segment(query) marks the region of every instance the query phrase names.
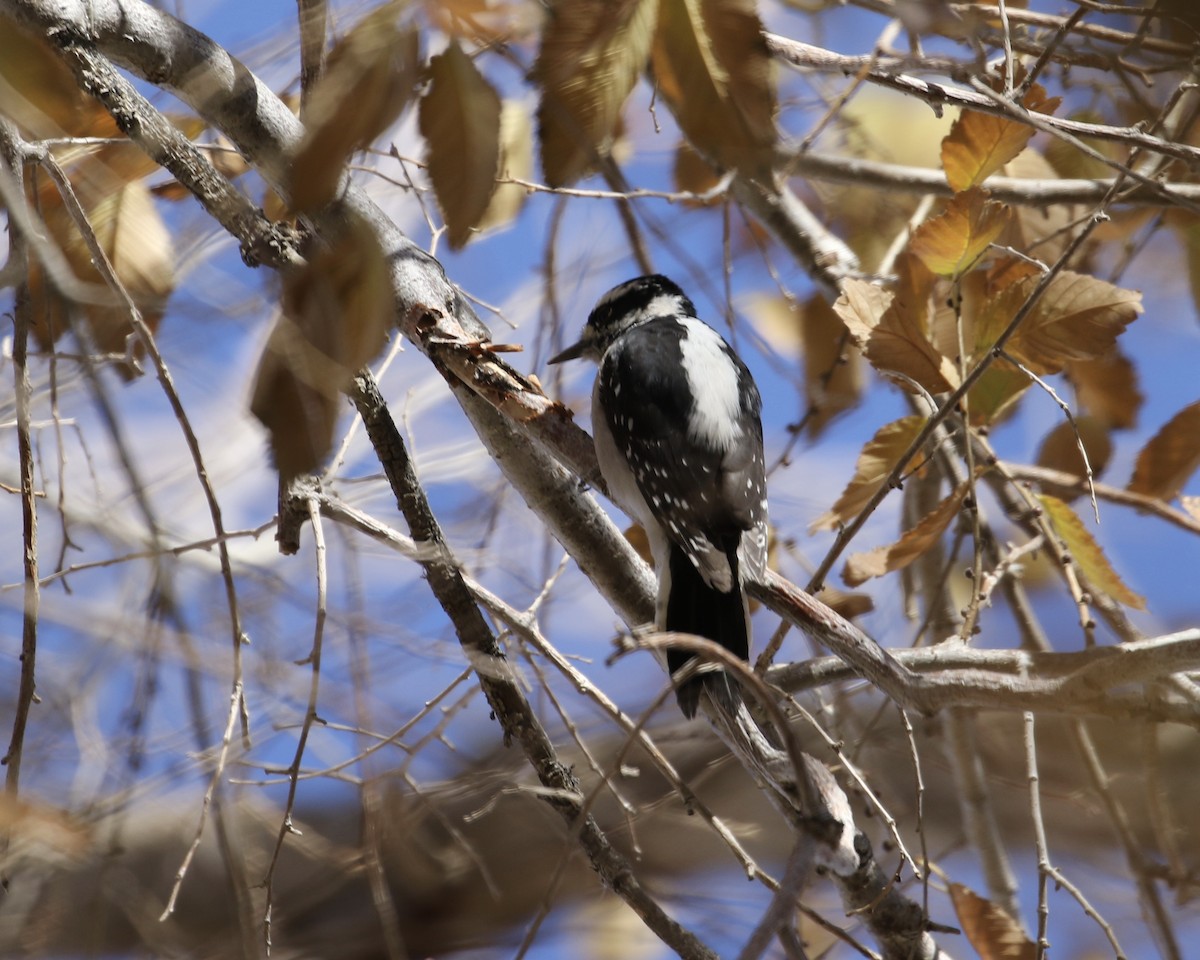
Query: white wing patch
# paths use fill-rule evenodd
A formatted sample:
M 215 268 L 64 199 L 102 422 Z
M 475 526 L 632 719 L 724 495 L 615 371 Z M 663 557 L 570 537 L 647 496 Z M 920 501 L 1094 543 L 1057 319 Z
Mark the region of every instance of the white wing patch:
M 690 439 L 720 453 L 727 452 L 742 435 L 738 425 L 741 402 L 738 386 L 737 369 L 726 354 L 723 339 L 712 329 L 694 318 L 685 318 L 680 321 L 687 331 L 680 344 L 684 369 L 692 380 L 695 405 L 689 416 L 688 427 Z

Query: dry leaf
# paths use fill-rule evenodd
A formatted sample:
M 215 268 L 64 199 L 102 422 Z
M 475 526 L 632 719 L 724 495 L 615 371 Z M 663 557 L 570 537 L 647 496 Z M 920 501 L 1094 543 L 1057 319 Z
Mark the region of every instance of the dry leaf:
M 175 284 L 173 244 L 148 188 L 140 180 L 116 186 L 101 195 L 90 189 L 80 190 L 80 198 L 100 248 L 104 250 L 116 274 L 152 331 L 156 329 Z M 41 212 L 51 235 L 62 249 L 76 277 L 102 291 L 106 289 L 85 242 L 68 215 L 56 191 L 48 188 L 40 193 Z M 30 266 L 30 294 L 33 301 L 33 333 L 42 347 L 48 349 L 67 329 L 66 309 L 57 292 L 48 286 L 40 266 Z M 110 297 L 104 302 L 89 302 L 82 306 L 95 347 L 105 353 L 124 354 L 128 337 L 134 332 L 127 311 Z M 117 367 L 122 376 L 129 377 L 134 371 L 122 364 Z M 139 342 L 135 355 L 140 356 L 143 350 Z
M 481 46 L 496 42 L 511 43 L 522 41 L 536 30 L 541 20 L 541 5 L 528 3 L 523 0 L 427 0 L 424 4 L 426 14 L 436 29 L 450 36 L 469 40 Z
M 815 293 L 801 308 L 799 317 L 804 356 L 804 381 L 806 398 L 813 412 L 806 420 L 808 437 L 815 438 L 840 413 L 854 406 L 860 399 L 864 385 L 864 365 L 861 351 L 844 336 L 845 328 L 825 297 Z
M 916 415 L 910 415 L 885 425 L 865 444 L 856 462 L 855 475 L 831 509 L 809 525 L 810 533 L 823 529 L 831 529 L 852 519 L 858 514 L 879 489 L 923 427 L 926 418 Z
M 500 97 L 455 40 L 444 52 L 430 61 L 431 85 L 420 103 L 419 124 L 421 133 L 426 138 L 429 174 L 446 224 L 449 242 L 453 248 L 463 247 L 486 212 L 496 185 L 500 150 Z
M 905 532 L 895 543 L 865 552 L 852 554 L 847 560 L 842 573 L 843 580 L 849 587 L 857 586 L 869 579 L 905 568 L 931 548 L 938 540 L 956 514 L 969 488 L 967 484 L 963 483 L 911 529 Z
M 843 280 L 840 295 L 832 307 L 846 325 L 852 337 L 862 346 L 869 341 L 871 334 L 894 299 L 894 293 L 875 283 L 853 278 Z
M 958 193 L 979 184 L 1021 153 L 1036 131 L 1031 125 L 993 115 L 965 109 L 942 142 L 942 164 L 951 187 Z M 1052 113 L 1061 101 L 1060 97 L 1047 98 L 1044 88 L 1035 82 L 1021 103 L 1029 111 L 1046 114 Z
M 704 194 L 716 187 L 720 180 L 720 174 L 685 140 L 681 140 L 676 151 L 673 167 L 673 182 L 677 191 Z M 707 201 L 708 206 L 722 203 L 721 197 L 713 197 Z M 687 201 L 688 205 L 699 205 L 701 201 Z
M 1113 176 L 1113 169 L 1102 161 L 1086 154 L 1066 138 L 1050 137 L 1045 146 L 1045 157 L 1057 177 L 1063 179 L 1106 179 Z M 1124 160 L 1120 153 L 1124 148 L 1114 142 L 1088 137 L 1078 137 L 1079 141 L 1113 160 Z M 1098 111 L 1085 109 L 1070 112 L 1069 118 L 1076 122 L 1104 125 L 1110 121 Z
M 1083 208 L 1078 204 L 1022 204 L 1014 206 L 1009 228 L 1001 237 L 999 242 L 1048 263 L 1056 262 L 1068 245 L 1074 233 L 1073 225 L 1078 222 Z M 1034 146 L 1029 146 L 1000 170 L 1001 175 L 1017 179 L 1054 180 L 1059 176 L 1042 154 Z M 1013 266 L 1019 265 L 1027 271 L 1033 266 L 1023 261 L 1015 261 Z
M 982 960 L 1035 960 L 1037 953 L 1036 945 L 1027 938 L 1020 923 L 997 904 L 979 896 L 961 884 L 949 883 L 948 887 L 954 908 L 965 936 Z
M 1098 544 L 1086 528 L 1083 522 L 1068 504 L 1055 496 L 1040 494 L 1037 498 L 1056 534 L 1060 538 L 1080 572 L 1086 580 L 1088 588 L 1106 594 L 1116 601 L 1139 610 L 1145 609 L 1145 599 L 1127 587 L 1112 567 Z
M 836 415 L 857 403 L 864 385 L 864 366 L 861 353 L 848 337 L 846 328 L 823 295 L 815 294 L 803 304 L 796 304 L 778 296 L 757 297 L 748 303 L 744 311 L 760 333 L 781 353 L 803 352 L 805 392 L 809 407 L 805 420 L 808 435 L 815 438 Z
M 1038 465 L 1084 479 L 1086 471 L 1080 447 L 1082 441 L 1094 477 L 1099 477 L 1108 463 L 1112 450 L 1112 444 L 1107 427 L 1096 418 L 1084 415 L 1075 417 L 1075 423 L 1079 433 L 1078 438 L 1069 421 L 1064 420 L 1051 430 L 1043 440 L 1036 459 Z M 1081 492 L 1051 484 L 1042 484 L 1044 492 L 1068 502 L 1080 496 Z
M 69 69 L 42 38 L 31 33 L 7 16 L 0 15 L 0 114 L 14 121 L 30 139 L 94 136 L 120 136 L 114 121 L 97 101 L 83 92 Z
M 516 101 L 505 101 L 502 106 L 500 121 L 500 177 L 507 179 L 529 180 L 532 174 L 533 158 L 530 116 L 524 105 Z M 528 197 L 528 189 L 516 183 L 499 183 L 486 210 L 475 228 L 481 233 L 507 225 L 515 219 Z
M 775 99 L 771 62 L 753 0 L 661 0 L 658 24 L 652 48 L 652 64 L 658 92 L 669 106 L 683 132 L 698 151 L 726 169 L 738 169 L 751 176 L 771 170 L 776 133 L 774 121 Z
M 855 592 L 848 593 L 826 585 L 820 593 L 820 600 L 845 619 L 850 620 L 871 612 L 875 609 L 872 597 L 868 594 Z
M 1137 373 L 1131 361 L 1116 348 L 1094 359 L 1070 361 L 1064 371 L 1073 386 L 1080 406 L 1099 421 L 1114 429 L 1129 429 L 1135 426 L 1144 398 L 1138 387 Z
M 543 168 L 547 184 L 556 187 L 568 185 L 590 170 L 596 157 L 606 154 L 614 137 L 621 111 L 647 62 L 658 11 L 658 0 L 562 0 L 549 6 L 534 74 L 542 93 L 537 116 Z
M 1140 293 L 1118 287 L 1088 275 L 1065 271 L 1057 274 L 1008 344 L 1008 350 L 1039 374 L 1058 373 L 1068 361 L 1092 359 L 1107 353 L 1114 347 L 1116 339 L 1142 310 Z M 1014 285 L 1015 301 L 1021 304 L 1039 283 L 1038 278 L 1031 277 Z
M 1133 477 L 1127 488 L 1132 492 L 1169 501 L 1179 494 L 1185 484 L 1200 465 L 1200 401 L 1186 407 L 1174 416 L 1146 445 L 1137 456 Z
M 295 211 L 309 212 L 321 208 L 333 198 L 350 154 L 367 147 L 396 120 L 413 96 L 421 65 L 418 36 L 415 28 L 399 26 L 395 7 L 387 4 L 364 17 L 332 50 L 325 73 L 314 87 L 307 111 L 307 132 L 296 152 L 289 175 L 288 191 Z
M 0 794 L 0 829 L 11 847 L 27 856 L 31 854 L 49 863 L 60 857 L 84 858 L 95 850 L 97 839 L 87 819 L 81 819 L 63 809 L 49 806 L 39 802 L 26 800 L 7 792 Z
M 901 373 L 934 394 L 950 390 L 960 382 L 958 372 L 951 360 L 937 351 L 930 339 L 928 330 L 929 294 L 932 290 L 932 276 L 914 256 L 902 255 L 898 262 L 900 281 L 893 290 L 886 291 L 866 282 L 852 279 L 842 282 L 842 292 L 833 308 L 842 319 L 871 364 L 882 373 Z M 925 280 L 917 278 L 920 272 L 924 273 Z M 901 379 L 900 385 L 911 390 Z
M 909 252 L 921 259 L 930 271 L 941 276 L 955 277 L 963 273 L 976 263 L 1007 226 L 1011 217 L 1011 210 L 1007 205 L 986 199 L 986 194 L 982 189 L 974 188 L 954 196 L 940 215 L 921 224 L 909 242 Z
M 317 468 L 330 449 L 340 394 L 356 371 L 380 352 L 393 321 L 394 311 L 390 266 L 375 234 L 365 221 L 352 217 L 339 236 L 330 238 L 328 245 L 317 249 L 303 268 L 285 276 L 282 303 L 283 312 L 270 337 L 259 366 L 250 409 L 268 429 L 275 464 L 284 480 Z

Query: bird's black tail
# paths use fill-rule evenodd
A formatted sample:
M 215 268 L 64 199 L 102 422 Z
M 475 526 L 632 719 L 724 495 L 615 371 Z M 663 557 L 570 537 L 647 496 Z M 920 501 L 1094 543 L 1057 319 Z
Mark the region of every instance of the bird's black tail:
M 748 660 L 749 648 L 748 627 L 739 578 L 736 547 L 726 551 L 731 568 L 733 588 L 724 594 L 707 584 L 681 547 L 671 544 L 669 561 L 671 582 L 667 605 L 665 630 L 698 635 L 715 641 L 743 660 Z M 678 686 L 677 697 L 681 710 L 689 719 L 695 716 L 702 691 L 707 688 L 734 711 L 741 699 L 740 684 L 724 671 L 703 673 Z M 680 648 L 667 648 L 667 663 L 672 674 L 696 657 L 694 653 Z

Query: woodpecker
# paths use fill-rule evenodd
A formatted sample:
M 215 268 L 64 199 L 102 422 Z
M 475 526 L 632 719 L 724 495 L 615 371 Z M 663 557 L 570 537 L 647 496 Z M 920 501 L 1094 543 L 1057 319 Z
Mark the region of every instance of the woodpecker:
M 718 332 L 697 318 L 695 305 L 674 282 L 658 274 L 623 282 L 602 296 L 588 318 L 580 340 L 551 359 L 552 364 L 583 357 L 599 363 L 593 394 L 593 430 L 598 464 L 612 496 L 645 530 L 655 564 L 658 587 L 655 627 L 661 630 L 684 632 L 712 639 L 739 657 L 748 660 L 751 625 L 742 582 L 764 575 L 767 547 L 767 509 L 760 394 L 748 368 Z M 677 698 L 685 717 L 694 718 L 703 688 L 734 709 L 741 698 L 738 683 L 721 671 L 703 673 L 677 686 Z M 672 675 L 694 658 L 693 652 L 669 647 L 666 660 Z

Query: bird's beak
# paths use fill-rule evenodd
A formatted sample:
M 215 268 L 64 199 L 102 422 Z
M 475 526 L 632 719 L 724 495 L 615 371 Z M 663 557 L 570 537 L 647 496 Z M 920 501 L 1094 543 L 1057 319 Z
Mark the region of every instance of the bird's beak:
M 587 349 L 589 345 L 588 341 L 584 340 L 580 341 L 562 351 L 550 359 L 548 363 L 552 365 L 571 360 L 578 359 Z

